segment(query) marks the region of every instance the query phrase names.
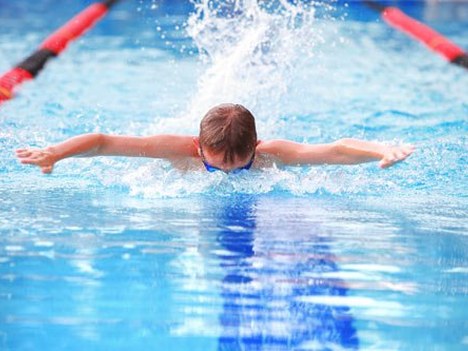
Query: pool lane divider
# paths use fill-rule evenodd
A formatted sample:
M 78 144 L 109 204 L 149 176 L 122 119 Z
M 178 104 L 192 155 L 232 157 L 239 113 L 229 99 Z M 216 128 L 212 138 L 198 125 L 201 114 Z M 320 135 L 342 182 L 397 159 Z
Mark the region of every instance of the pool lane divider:
M 380 13 L 385 22 L 396 29 L 401 31 L 426 45 L 429 49 L 443 56 L 449 62 L 468 69 L 468 54 L 463 50 L 444 36 L 428 26 L 407 15 L 398 8 L 391 6 L 386 6 L 376 1 L 370 0 L 363 0 L 363 3 L 373 10 Z
M 120 0 L 105 0 L 90 5 L 71 19 L 47 38 L 34 53 L 29 56 L 10 70 L 0 76 L 0 105 L 4 102 L 14 97 L 14 89 L 25 81 L 33 79 L 44 67 L 49 60 L 59 55 L 66 48 L 69 43 L 82 35 L 107 14 L 108 10 Z

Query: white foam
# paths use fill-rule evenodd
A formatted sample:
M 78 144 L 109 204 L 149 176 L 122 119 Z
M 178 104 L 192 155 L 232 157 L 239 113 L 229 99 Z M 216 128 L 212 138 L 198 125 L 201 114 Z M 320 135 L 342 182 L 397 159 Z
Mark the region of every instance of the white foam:
M 339 296 L 311 295 L 309 296 L 303 296 L 296 298 L 296 300 L 307 303 L 328 305 L 329 306 L 345 306 L 367 308 L 378 308 L 381 310 L 394 311 L 403 311 L 403 306 L 399 303 L 395 301 L 388 301 L 376 300 L 368 297 L 352 296 Z
M 54 242 L 50 241 L 42 240 L 38 240 L 34 242 L 34 246 L 41 247 L 50 247 L 54 246 Z
M 379 176 L 369 180 L 366 174 L 368 166 L 354 167 L 306 167 L 270 168 L 250 171 L 238 174 L 231 175 L 220 172 L 208 173 L 204 171 L 193 171 L 185 173 L 172 168 L 164 161 L 153 160 L 128 171 L 120 180 L 119 184 L 129 188 L 130 195 L 148 198 L 182 197 L 200 194 L 212 194 L 220 196 L 229 196 L 234 193 L 243 194 L 266 194 L 276 192 L 285 192 L 300 196 L 319 193 L 341 194 L 358 193 L 373 193 L 376 187 L 380 190 L 394 186 L 392 181 Z M 115 185 L 115 176 L 110 177 L 106 171 L 99 176 L 105 184 L 107 179 L 112 179 L 112 185 Z
M 198 80 L 197 90 L 191 99 L 185 112 L 175 120 L 185 126 L 190 123 L 197 126 L 200 119 L 208 109 L 217 104 L 225 102 L 242 103 L 252 110 L 258 118 L 270 122 L 277 122 L 281 112 L 281 100 L 290 88 L 292 77 L 291 70 L 296 69 L 298 60 L 306 60 L 313 57 L 315 44 L 321 41 L 319 33 L 314 25 L 314 17 L 315 11 L 312 5 L 299 3 L 294 5 L 282 0 L 274 5 L 265 1 L 263 5 L 256 0 L 226 0 L 216 2 L 216 6 L 209 0 L 195 1 L 195 11 L 190 17 L 187 23 L 187 33 L 197 47 L 202 61 L 203 70 Z M 171 119 L 164 122 L 171 123 Z
M 13 252 L 17 252 L 25 250 L 25 248 L 21 246 L 17 245 L 7 245 L 6 247 L 5 245 L 5 250 L 8 251 Z

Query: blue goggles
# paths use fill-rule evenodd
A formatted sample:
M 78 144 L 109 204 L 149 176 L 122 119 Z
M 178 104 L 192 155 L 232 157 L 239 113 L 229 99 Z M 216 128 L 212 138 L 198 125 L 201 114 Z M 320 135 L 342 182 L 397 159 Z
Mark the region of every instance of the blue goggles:
M 249 170 L 251 167 L 254 161 L 255 156 L 255 152 L 252 156 L 249 162 L 245 165 L 241 167 L 236 168 L 228 172 L 225 171 L 217 167 L 211 165 L 206 161 L 202 148 L 200 148 L 200 152 L 202 161 L 207 171 L 210 172 L 221 171 L 227 173 L 237 173 L 243 170 Z

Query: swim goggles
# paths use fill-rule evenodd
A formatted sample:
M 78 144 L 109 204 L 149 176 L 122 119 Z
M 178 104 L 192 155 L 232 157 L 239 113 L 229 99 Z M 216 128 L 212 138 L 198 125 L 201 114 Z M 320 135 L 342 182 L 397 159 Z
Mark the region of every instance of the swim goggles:
M 251 167 L 254 161 L 255 156 L 254 152 L 249 162 L 245 165 L 241 167 L 239 167 L 227 172 L 217 167 L 211 165 L 206 161 L 202 148 L 200 148 L 200 153 L 202 161 L 207 171 L 210 172 L 221 171 L 227 173 L 232 173 L 234 174 L 239 172 L 243 170 L 249 170 Z

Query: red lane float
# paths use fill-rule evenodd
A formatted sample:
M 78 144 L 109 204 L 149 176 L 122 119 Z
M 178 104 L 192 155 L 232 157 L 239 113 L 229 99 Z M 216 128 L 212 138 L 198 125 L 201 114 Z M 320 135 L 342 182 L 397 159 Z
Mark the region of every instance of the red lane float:
M 367 0 L 363 2 L 374 10 L 380 12 L 383 19 L 391 26 L 405 33 L 415 39 L 421 42 L 435 52 L 441 55 L 450 62 L 461 66 L 468 69 L 468 57 L 467 53 L 450 40 L 428 26 L 407 15 L 399 9 L 395 7 L 387 7 L 376 2 Z
M 91 5 L 75 16 L 46 39 L 33 54 L 28 57 L 9 71 L 0 76 L 0 105 L 5 101 L 11 99 L 14 95 L 14 89 L 22 83 L 27 80 L 33 79 L 43 68 L 48 60 L 60 54 L 70 42 L 84 34 L 88 30 L 97 22 L 106 15 L 108 11 L 118 0 L 106 0 Z
M 47 49 L 57 54 L 61 53 L 66 48 L 67 44 L 83 34 L 88 30 L 107 13 L 108 9 L 103 3 L 97 3 L 89 6 L 84 10 L 47 38 L 40 46 L 41 49 Z
M 451 61 L 461 55 L 465 54 L 463 50 L 442 35 L 431 28 L 407 15 L 397 8 L 393 7 L 387 7 L 382 14 L 383 19 L 392 26 L 406 33 L 412 37 L 420 41 L 434 51 L 445 57 L 447 60 Z
M 19 85 L 23 82 L 27 80 L 34 78 L 31 73 L 19 67 L 15 67 L 0 77 L 0 105 L 4 101 L 11 99 L 13 96 L 13 90 L 15 86 Z

